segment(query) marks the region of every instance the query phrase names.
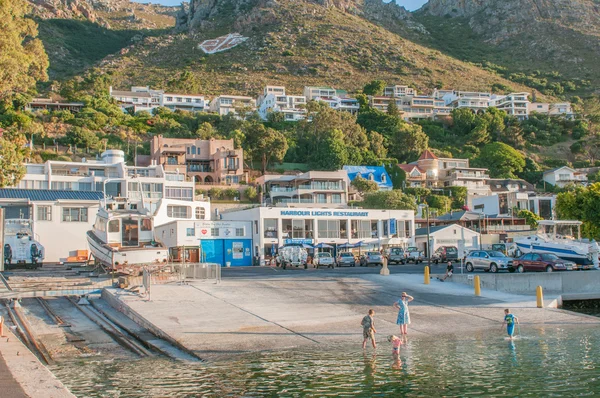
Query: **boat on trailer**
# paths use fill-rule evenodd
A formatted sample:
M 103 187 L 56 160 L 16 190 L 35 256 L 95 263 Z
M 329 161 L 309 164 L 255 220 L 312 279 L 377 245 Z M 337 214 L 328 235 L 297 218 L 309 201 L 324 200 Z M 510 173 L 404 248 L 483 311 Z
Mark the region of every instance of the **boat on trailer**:
M 582 222 L 578 221 L 558 220 L 543 220 L 538 222 L 538 229 L 535 235 L 525 237 L 515 240 L 515 244 L 520 252 L 525 253 L 533 252 L 540 253 L 551 253 L 563 259 L 572 261 L 578 264 L 583 265 L 592 266 L 597 269 L 599 264 L 599 248 L 597 243 L 593 240 L 581 239 L 581 228 Z
M 113 270 L 128 274 L 136 274 L 140 272 L 142 266 L 147 265 L 167 263 L 169 250 L 154 240 L 153 215 L 148 209 L 135 203 L 130 202 L 123 198 L 118 198 L 105 203 L 99 209 L 93 229 L 87 232 L 87 238 L 91 253 L 96 262 L 108 270 Z

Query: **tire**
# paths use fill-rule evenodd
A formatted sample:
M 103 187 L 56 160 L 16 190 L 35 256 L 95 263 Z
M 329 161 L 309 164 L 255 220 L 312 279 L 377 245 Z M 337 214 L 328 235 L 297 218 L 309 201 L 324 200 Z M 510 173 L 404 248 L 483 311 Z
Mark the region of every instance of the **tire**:
M 304 269 L 308 269 L 308 264 L 304 264 Z M 316 268 L 318 269 L 318 265 Z
M 498 268 L 496 264 L 492 263 L 490 266 L 490 272 L 495 273 L 499 272 L 498 271 Z
M 551 267 L 553 266 L 548 265 L 546 268 L 546 272 L 552 272 L 555 270 Z
M 286 270 L 287 267 L 285 261 L 282 266 L 283 270 Z
M 517 268 L 517 272 L 520 273 L 524 273 L 525 271 L 523 265 L 519 265 Z
M 473 272 L 474 270 L 474 268 L 472 264 L 467 262 L 466 267 L 467 272 Z

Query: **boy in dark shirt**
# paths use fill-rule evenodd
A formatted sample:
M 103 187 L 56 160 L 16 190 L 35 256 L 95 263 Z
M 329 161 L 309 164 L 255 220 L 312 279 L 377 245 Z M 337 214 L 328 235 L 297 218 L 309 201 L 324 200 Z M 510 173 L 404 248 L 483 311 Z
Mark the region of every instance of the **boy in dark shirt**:
M 446 273 L 444 277 L 439 280 L 441 281 L 445 281 L 447 278 L 452 276 L 454 268 L 452 262 L 450 261 L 448 261 L 447 269 Z
M 374 325 L 374 321 L 373 317 L 375 313 L 374 310 L 370 309 L 367 315 L 362 319 L 361 324 L 363 328 L 363 338 L 364 338 L 362 346 L 365 350 L 368 339 L 371 339 L 373 348 L 376 348 L 376 343 L 374 335 L 376 332 Z

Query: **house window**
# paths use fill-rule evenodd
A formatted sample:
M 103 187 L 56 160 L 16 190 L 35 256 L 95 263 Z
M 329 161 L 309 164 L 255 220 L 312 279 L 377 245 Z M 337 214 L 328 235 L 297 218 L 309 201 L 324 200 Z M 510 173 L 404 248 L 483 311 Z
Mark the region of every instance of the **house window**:
M 381 177 L 381 182 L 385 184 L 387 181 L 386 182 L 386 178 L 385 174 L 382 174 Z
M 151 231 L 152 229 L 152 222 L 151 218 L 145 218 L 141 220 L 141 231 Z
M 173 101 L 173 97 L 169 96 L 167 98 L 166 96 L 166 100 L 169 102 L 172 102 Z
M 235 236 L 238 237 L 243 237 L 244 235 L 244 228 L 236 228 L 235 231 Z
M 167 208 L 167 216 L 173 218 L 190 218 L 188 214 L 190 207 L 188 206 L 184 206 L 168 205 Z
M 278 237 L 277 230 L 277 219 L 264 219 L 264 237 L 267 238 L 276 238 Z
M 167 157 L 167 164 L 170 165 L 176 165 L 178 164 L 178 160 L 176 155 L 171 155 Z
M 339 238 L 340 230 L 340 220 L 318 220 L 318 237 L 321 239 L 325 238 L 329 238 L 334 239 Z
M 220 236 L 219 235 L 219 228 L 211 228 L 211 236 L 216 237 Z
M 111 233 L 118 233 L 120 230 L 120 224 L 119 220 L 110 220 L 108 224 L 108 232 Z
M 189 103 L 193 102 L 192 101 L 192 99 L 190 98 L 186 98 L 186 102 Z
M 88 222 L 88 208 L 75 208 L 65 207 L 63 209 L 63 213 L 62 222 Z
M 171 199 L 185 200 L 189 201 L 193 200 L 193 188 L 185 188 L 169 187 L 165 187 L 165 197 Z
M 193 228 L 186 228 L 186 236 L 191 237 L 195 236 L 195 228 L 191 227 Z
M 198 219 L 205 219 L 205 208 L 201 207 L 196 207 L 195 212 L 195 218 Z
M 37 220 L 40 221 L 51 221 L 52 219 L 52 206 L 38 206 L 37 209 Z
M 368 178 L 370 181 L 374 181 L 374 176 L 371 172 L 368 177 Z
M 197 150 L 196 146 L 192 146 L 191 149 L 191 154 L 194 155 L 196 154 L 196 148 Z

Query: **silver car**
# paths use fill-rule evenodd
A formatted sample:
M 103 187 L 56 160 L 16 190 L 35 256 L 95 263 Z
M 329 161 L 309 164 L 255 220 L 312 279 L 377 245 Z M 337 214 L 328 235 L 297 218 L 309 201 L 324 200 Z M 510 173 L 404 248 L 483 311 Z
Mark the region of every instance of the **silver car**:
M 371 251 L 367 252 L 361 257 L 360 262 L 360 266 L 368 266 L 371 264 L 379 265 L 383 266 L 383 257 L 379 252 L 375 251 Z
M 335 260 L 332 256 L 331 253 L 326 252 L 322 252 L 316 254 L 313 262 L 315 267 L 317 268 L 320 266 L 326 266 L 329 268 L 334 268 L 335 264 Z
M 465 260 L 465 264 L 467 272 L 472 272 L 476 269 L 481 269 L 492 272 L 497 272 L 500 270 L 509 270 L 512 266 L 512 259 L 503 254 L 502 252 L 490 250 L 476 250 L 469 253 Z

